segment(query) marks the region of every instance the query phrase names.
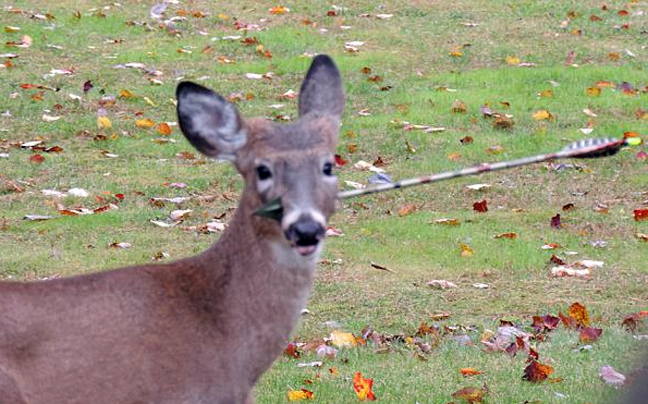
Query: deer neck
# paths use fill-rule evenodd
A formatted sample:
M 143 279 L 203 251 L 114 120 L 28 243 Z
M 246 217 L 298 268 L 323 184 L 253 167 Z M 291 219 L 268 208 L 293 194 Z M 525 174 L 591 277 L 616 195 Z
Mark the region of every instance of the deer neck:
M 227 308 L 238 311 L 236 315 L 231 316 L 232 329 L 239 330 L 240 335 L 236 335 L 237 339 L 249 340 L 250 344 L 241 344 L 250 360 L 247 364 L 248 369 L 257 369 L 259 375 L 266 369 L 285 346 L 307 300 L 309 294 L 317 257 L 301 257 L 287 242 L 278 224 L 270 219 L 255 216 L 251 207 L 259 205 L 250 204 L 245 195 L 236 213 L 230 222 L 226 231 L 215 245 L 205 253 L 209 255 L 209 262 L 219 265 L 221 270 L 229 273 L 230 282 L 227 293 Z M 258 350 L 265 352 L 251 352 Z

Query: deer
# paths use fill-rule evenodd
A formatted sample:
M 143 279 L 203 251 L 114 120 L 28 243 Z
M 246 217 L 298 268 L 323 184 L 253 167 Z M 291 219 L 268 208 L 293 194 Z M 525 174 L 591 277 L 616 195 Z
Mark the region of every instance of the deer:
M 166 263 L 154 263 L 37 282 L 0 281 L 0 404 L 247 404 L 253 402 L 252 391 L 256 382 L 283 351 L 307 301 L 313 280 L 315 267 L 323 247 L 327 223 L 336 206 L 338 185 L 334 172 L 334 155 L 345 99 L 340 72 L 331 58 L 320 54 L 314 57 L 301 86 L 298 103 L 299 119 L 289 123 L 278 123 L 262 118 L 243 119 L 234 105 L 208 88 L 188 81 L 178 84 L 176 93 L 179 128 L 193 147 L 206 156 L 232 162 L 245 181 L 238 206 L 225 231 L 213 245 L 198 255 Z M 258 214 L 272 201 L 281 205 L 270 214 Z

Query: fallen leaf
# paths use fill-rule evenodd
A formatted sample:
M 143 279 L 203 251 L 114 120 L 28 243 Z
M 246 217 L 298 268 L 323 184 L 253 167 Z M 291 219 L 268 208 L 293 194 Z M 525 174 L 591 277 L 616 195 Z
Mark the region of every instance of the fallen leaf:
M 434 223 L 445 225 L 453 226 L 457 226 L 459 223 L 457 219 L 445 218 L 435 219 Z
M 467 185 L 466 188 L 470 190 L 474 190 L 478 191 L 483 189 L 487 189 L 491 187 L 493 185 L 489 184 L 479 183 L 481 184 L 477 184 Z
M 360 401 L 364 401 L 366 400 L 373 401 L 377 400 L 372 390 L 373 379 L 366 379 L 362 378 L 361 372 L 356 372 L 353 379 L 353 387 L 355 392 L 357 396 Z
M 487 391 L 485 389 L 473 387 L 466 387 L 454 392 L 451 396 L 456 399 L 464 400 L 466 403 L 470 404 L 479 403 L 483 402 L 484 397 L 487 395 Z
M 554 92 L 553 89 L 547 89 L 543 90 L 539 93 L 538 94 L 539 97 L 544 98 L 550 98 L 554 96 Z
M 167 123 L 166 122 L 162 122 L 158 124 L 156 128 L 157 132 L 163 136 L 167 136 L 171 135 L 172 131 L 172 130 L 171 126 Z
M 112 124 L 109 118 L 104 116 L 101 116 L 97 118 L 97 125 L 99 129 L 108 129 L 112 128 Z
M 532 118 L 537 121 L 541 121 L 544 120 L 548 121 L 552 121 L 555 119 L 553 115 L 547 110 L 538 110 L 532 114 Z
M 413 204 L 409 204 L 402 206 L 398 211 L 398 216 L 401 217 L 411 214 L 418 210 L 418 209 L 417 205 Z
M 108 244 L 108 247 L 111 248 L 127 249 L 132 247 L 132 244 L 125 242 L 115 242 Z
M 586 307 L 579 303 L 575 301 L 570 307 L 568 311 L 569 316 L 574 320 L 577 327 L 589 327 L 589 318 Z
M 644 221 L 648 220 L 648 209 L 637 209 L 633 211 L 634 215 L 634 220 L 637 221 Z
M 473 249 L 466 244 L 462 243 L 459 244 L 460 248 L 460 254 L 462 257 L 466 257 L 473 256 L 475 253 Z
M 314 392 L 310 391 L 306 389 L 303 389 L 299 390 L 289 390 L 287 394 L 288 398 L 288 401 L 293 401 L 310 400 L 314 400 L 315 395 Z
M 590 343 L 595 342 L 599 338 L 602 333 L 602 329 L 598 328 L 589 327 L 585 327 L 580 330 L 579 335 L 579 341 L 582 343 Z
M 509 239 L 513 239 L 517 238 L 517 233 L 513 232 L 506 232 L 508 233 L 503 233 L 495 235 L 494 238 L 496 239 L 500 239 L 504 238 Z
M 626 377 L 622 374 L 613 369 L 611 366 L 602 366 L 599 372 L 599 375 L 604 382 L 612 385 L 619 386 L 625 383 Z
M 586 90 L 586 94 L 591 97 L 595 97 L 600 96 L 602 89 L 601 91 L 601 87 L 596 86 L 594 87 L 588 87 Z
M 351 347 L 356 345 L 357 343 L 355 336 L 351 333 L 348 333 L 336 330 L 331 333 L 330 338 L 332 344 L 338 348 L 343 347 Z
M 544 365 L 535 360 L 531 360 L 529 364 L 524 370 L 523 380 L 526 380 L 532 382 L 541 382 L 547 379 L 549 375 L 553 373 L 553 367 L 548 365 Z
M 135 125 L 140 128 L 149 128 L 154 126 L 155 124 L 156 123 L 149 119 L 139 119 L 135 121 Z
M 486 200 L 482 200 L 482 201 L 475 202 L 473 205 L 473 210 L 477 212 L 483 213 L 488 212 L 487 202 Z
M 433 288 L 445 290 L 446 289 L 450 289 L 457 288 L 457 285 L 452 282 L 445 280 L 431 280 L 426 283 L 426 285 Z
M 280 15 L 288 13 L 290 10 L 290 9 L 284 6 L 277 6 L 270 9 L 269 10 L 270 14 L 276 15 Z
M 484 374 L 484 372 L 473 368 L 468 368 L 470 367 L 466 368 L 462 368 L 460 369 L 460 373 L 464 376 L 473 376 L 477 375 Z
M 558 229 L 562 227 L 561 219 L 561 215 L 559 214 L 557 214 L 551 218 L 551 222 L 550 223 L 552 228 Z
M 466 113 L 467 111 L 467 107 L 465 103 L 457 99 L 453 103 L 451 107 L 451 111 L 454 113 Z
M 571 276 L 572 277 L 589 277 L 591 274 L 591 270 L 586 268 L 584 269 L 577 269 L 571 268 L 567 266 L 559 266 L 557 267 L 553 267 L 550 271 L 551 275 L 557 277 Z
M 29 161 L 36 164 L 41 164 L 45 161 L 45 157 L 39 154 L 35 154 L 30 156 Z

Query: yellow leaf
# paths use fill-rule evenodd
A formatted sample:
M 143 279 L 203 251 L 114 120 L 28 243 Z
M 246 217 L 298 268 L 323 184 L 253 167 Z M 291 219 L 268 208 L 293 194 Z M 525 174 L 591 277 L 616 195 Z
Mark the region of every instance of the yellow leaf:
M 554 91 L 551 89 L 544 89 L 546 90 L 542 90 L 538 95 L 543 98 L 550 98 L 554 96 Z
M 602 91 L 600 87 L 588 87 L 586 90 L 586 94 L 591 97 L 600 96 L 601 92 Z
M 229 20 L 230 17 L 229 16 L 225 14 L 219 13 L 217 16 L 218 19 L 223 20 Z
M 474 250 L 466 244 L 462 243 L 459 244 L 459 245 L 461 249 L 460 255 L 463 257 L 467 257 L 472 256 L 475 254 Z
M 5 26 L 4 29 L 5 32 L 8 33 L 13 33 L 18 32 L 22 29 L 20 27 L 12 26 Z
M 521 63 L 521 59 L 517 57 L 513 56 L 507 56 L 506 59 L 506 63 L 510 65 L 517 65 Z
M 331 334 L 331 343 L 337 347 L 347 347 L 354 346 L 358 343 L 352 333 L 347 333 L 340 331 L 335 330 Z
M 466 113 L 467 109 L 467 105 L 463 102 L 460 100 L 456 99 L 453 103 L 451 107 L 451 111 L 454 113 Z
M 554 120 L 554 117 L 549 111 L 545 110 L 538 110 L 532 114 L 532 118 L 535 120 L 539 121 L 546 120 Z
M 158 106 L 150 99 L 151 98 L 145 96 L 145 97 L 142 98 L 150 105 L 154 107 Z
M 462 51 L 458 49 L 455 49 L 449 52 L 449 54 L 450 56 L 455 57 L 461 57 L 463 56 L 463 52 Z
M 97 125 L 99 129 L 108 129 L 112 128 L 112 124 L 109 118 L 102 116 L 97 118 Z
M 137 121 L 136 119 L 135 125 L 140 128 L 149 128 L 155 125 L 155 124 L 152 120 L 148 119 L 138 119 Z
M 289 390 L 287 394 L 288 396 L 288 400 L 290 401 L 313 400 L 314 398 L 314 392 L 304 389 L 300 389 L 302 390 Z

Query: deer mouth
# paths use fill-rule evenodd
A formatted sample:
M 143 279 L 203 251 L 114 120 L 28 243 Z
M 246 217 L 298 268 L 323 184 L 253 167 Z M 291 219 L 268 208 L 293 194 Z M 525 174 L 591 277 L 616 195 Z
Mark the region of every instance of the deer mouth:
M 285 233 L 286 238 L 290 241 L 292 247 L 296 249 L 301 256 L 309 256 L 315 253 L 320 242 L 325 237 L 325 229 L 320 223 L 314 220 L 299 220 L 289 226 Z

